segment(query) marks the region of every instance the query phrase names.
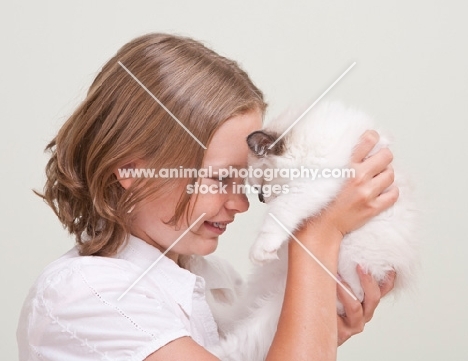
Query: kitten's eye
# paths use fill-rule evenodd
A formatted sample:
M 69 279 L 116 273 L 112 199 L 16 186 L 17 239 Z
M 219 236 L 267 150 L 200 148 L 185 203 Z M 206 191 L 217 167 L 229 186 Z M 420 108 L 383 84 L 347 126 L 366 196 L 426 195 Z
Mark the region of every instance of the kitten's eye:
M 262 192 L 261 191 L 258 195 L 259 201 L 263 203 L 265 203 L 264 197 Z

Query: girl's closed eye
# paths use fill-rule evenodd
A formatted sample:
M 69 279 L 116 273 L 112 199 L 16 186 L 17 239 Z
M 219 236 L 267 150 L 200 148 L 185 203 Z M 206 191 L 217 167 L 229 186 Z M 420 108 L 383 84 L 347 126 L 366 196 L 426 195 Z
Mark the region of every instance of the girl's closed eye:
M 243 177 L 223 177 L 219 178 L 213 178 L 223 183 L 231 183 L 240 184 L 244 184 L 247 182 L 247 178 Z
M 214 176 L 216 177 L 208 178 L 216 182 L 224 184 L 227 184 L 232 183 L 232 179 L 234 178 L 228 177 L 220 177 Z

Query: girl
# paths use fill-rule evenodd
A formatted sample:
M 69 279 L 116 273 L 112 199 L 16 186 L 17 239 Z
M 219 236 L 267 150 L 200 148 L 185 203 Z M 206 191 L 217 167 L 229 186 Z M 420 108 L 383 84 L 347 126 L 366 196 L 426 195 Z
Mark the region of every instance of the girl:
M 192 39 L 165 34 L 149 34 L 129 42 L 105 65 L 91 86 L 86 98 L 47 147 L 52 156 L 46 167 L 47 181 L 42 196 L 76 240 L 76 247 L 47 267 L 33 286 L 25 302 L 18 328 L 19 360 L 176 360 L 213 361 L 219 359 L 207 350 L 223 337 L 222 305 L 232 305 L 241 290 L 239 277 L 227 263 L 208 255 L 215 251 L 219 236 L 238 213 L 247 211 L 249 205 L 245 195 L 228 191 L 197 194 L 186 192 L 189 185 L 218 185 L 218 178 L 134 178 L 122 176 L 122 170 L 177 168 L 186 169 L 246 167 L 248 148 L 245 140 L 248 134 L 260 128 L 266 106 L 261 93 L 236 63 L 218 55 Z M 381 297 L 393 287 L 393 274 L 382 287 L 361 271 L 361 280 L 365 293 L 365 303 L 354 302 L 295 242 L 290 242 L 288 277 L 284 303 L 276 334 L 266 360 L 335 360 L 337 345 L 362 329 L 370 319 Z M 294 234 L 332 271 L 336 274 L 338 251 L 342 237 L 394 203 L 399 196 L 396 187 L 382 194 L 393 183 L 392 154 L 385 149 L 370 157 L 366 157 L 378 140 L 378 133 L 367 131 L 355 151 L 351 164 L 356 170 L 356 178 L 350 180 L 334 202 L 318 217 L 310 220 Z M 346 317 L 337 317 L 335 306 L 336 293 L 346 308 Z M 242 179 L 225 178 L 223 184 L 242 183 Z

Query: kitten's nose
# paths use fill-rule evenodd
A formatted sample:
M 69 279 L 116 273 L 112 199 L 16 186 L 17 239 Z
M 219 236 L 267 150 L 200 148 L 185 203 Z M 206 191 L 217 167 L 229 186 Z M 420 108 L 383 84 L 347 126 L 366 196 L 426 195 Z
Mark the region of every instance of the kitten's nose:
M 265 203 L 265 200 L 262 192 L 261 191 L 258 193 L 258 197 L 260 201 L 260 202 Z

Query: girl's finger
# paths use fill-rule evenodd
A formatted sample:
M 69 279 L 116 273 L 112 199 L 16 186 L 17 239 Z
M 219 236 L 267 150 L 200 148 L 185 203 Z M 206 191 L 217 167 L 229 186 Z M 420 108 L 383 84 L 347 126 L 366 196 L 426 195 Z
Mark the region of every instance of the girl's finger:
M 371 197 L 377 197 L 393 184 L 394 180 L 394 171 L 392 166 L 388 165 L 386 169 L 382 172 L 374 177 L 372 180 L 372 188 Z
M 342 287 L 338 286 L 337 291 L 338 298 L 342 304 L 344 308 L 345 314 L 343 318 L 348 327 L 353 331 L 353 334 L 361 332 L 364 328 L 364 323 L 365 325 L 363 314 L 363 307 L 359 300 L 354 300 Z M 343 283 L 347 288 L 351 291 L 349 286 L 345 283 Z
M 337 317 L 338 325 L 338 346 L 340 346 L 346 341 L 353 335 L 353 332 L 350 330 L 343 317 Z
M 377 213 L 379 213 L 395 204 L 395 203 L 398 199 L 399 195 L 399 189 L 395 185 L 391 185 L 391 186 L 377 197 L 375 201 L 374 207 Z
M 376 153 L 370 157 L 364 160 L 363 164 L 366 168 L 366 174 L 368 179 L 371 179 L 383 172 L 390 164 L 393 160 L 393 155 L 389 148 L 382 148 Z
M 361 283 L 364 293 L 364 299 L 362 304 L 363 308 L 363 314 L 365 322 L 367 322 L 371 320 L 375 311 L 375 310 L 379 303 L 381 298 L 381 293 L 379 285 L 371 275 L 366 273 L 360 266 L 357 266 L 357 270 Z
M 385 281 L 380 286 L 381 298 L 382 298 L 389 292 L 394 288 L 395 281 L 396 277 L 396 272 L 394 271 L 390 271 L 392 272 L 388 272 Z
M 369 153 L 374 147 L 380 139 L 379 134 L 374 130 L 368 130 L 361 135 L 360 140 L 353 153 L 351 157 L 351 161 L 355 163 L 362 163 L 363 159 L 367 157 Z

